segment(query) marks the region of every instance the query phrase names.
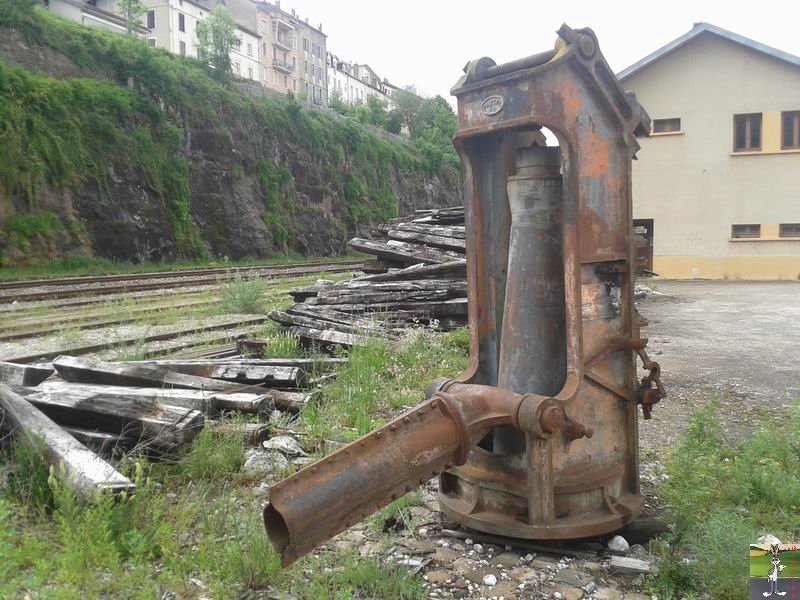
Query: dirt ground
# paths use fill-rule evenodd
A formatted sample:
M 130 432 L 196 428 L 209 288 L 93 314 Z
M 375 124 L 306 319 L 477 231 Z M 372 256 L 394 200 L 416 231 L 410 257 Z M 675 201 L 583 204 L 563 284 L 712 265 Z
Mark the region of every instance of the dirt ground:
M 650 339 L 647 352 L 662 366 L 662 379 L 670 396 L 655 407 L 652 421 L 640 420 L 641 442 L 644 448 L 656 450 L 673 444 L 693 409 L 715 396 L 720 403 L 719 417 L 725 431 L 733 440 L 746 436 L 759 419 L 780 417 L 794 400 L 800 398 L 800 369 L 797 362 L 800 355 L 800 281 L 764 282 L 729 281 L 641 281 L 657 291 L 637 304 L 638 311 L 651 322 L 641 333 Z

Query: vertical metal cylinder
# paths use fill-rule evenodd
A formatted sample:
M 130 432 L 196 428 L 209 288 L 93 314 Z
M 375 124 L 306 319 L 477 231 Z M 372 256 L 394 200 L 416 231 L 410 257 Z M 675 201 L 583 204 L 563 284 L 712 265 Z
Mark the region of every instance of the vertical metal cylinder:
M 517 174 L 508 178 L 507 187 L 511 216 L 508 271 L 505 297 L 506 303 L 502 326 L 499 361 L 498 386 L 519 393 L 535 393 L 541 395 L 555 395 L 562 389 L 566 375 L 564 270 L 562 240 L 562 185 L 559 148 L 534 146 L 517 152 Z M 509 429 L 497 429 L 494 436 L 493 451 L 499 455 L 525 451 L 525 438 L 522 433 Z

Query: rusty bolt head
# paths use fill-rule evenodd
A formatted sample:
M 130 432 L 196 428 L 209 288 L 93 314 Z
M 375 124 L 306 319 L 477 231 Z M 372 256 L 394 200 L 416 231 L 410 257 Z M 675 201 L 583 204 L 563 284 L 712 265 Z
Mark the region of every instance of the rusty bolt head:
M 564 413 L 560 406 L 551 405 L 544 408 L 541 413 L 540 420 L 541 429 L 545 432 L 551 434 L 561 429 L 564 422 Z
M 578 38 L 577 43 L 578 49 L 582 57 L 589 60 L 596 52 L 596 43 L 592 36 L 586 33 L 582 33 Z

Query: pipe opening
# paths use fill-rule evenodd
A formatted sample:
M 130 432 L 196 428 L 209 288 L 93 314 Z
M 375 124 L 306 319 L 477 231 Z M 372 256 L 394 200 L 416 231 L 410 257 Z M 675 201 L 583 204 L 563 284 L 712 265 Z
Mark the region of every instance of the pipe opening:
M 273 546 L 279 553 L 289 546 L 289 534 L 285 519 L 282 516 L 273 506 L 272 504 L 268 504 L 264 509 L 264 521 L 267 534 Z

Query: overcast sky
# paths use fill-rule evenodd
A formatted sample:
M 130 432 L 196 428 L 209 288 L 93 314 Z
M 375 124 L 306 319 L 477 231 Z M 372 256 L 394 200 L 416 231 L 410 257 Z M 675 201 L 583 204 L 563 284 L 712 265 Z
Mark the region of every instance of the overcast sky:
M 659 1 L 567 0 L 532 1 L 486 0 L 481 2 L 448 0 L 280 0 L 283 10 L 296 9 L 299 15 L 315 25 L 321 22 L 328 37 L 327 48 L 342 59 L 368 64 L 381 76 L 400 86 L 413 85 L 424 95 L 441 94 L 449 99 L 449 89 L 456 82 L 468 60 L 487 55 L 500 63 L 552 48 L 556 38 L 555 30 L 564 22 L 574 28 L 591 27 L 598 36 L 600 47 L 613 70 L 617 72 L 689 30 L 694 22 L 706 21 L 787 52 L 800 56 L 800 4 L 799 0 L 745 2 L 664 0 Z

